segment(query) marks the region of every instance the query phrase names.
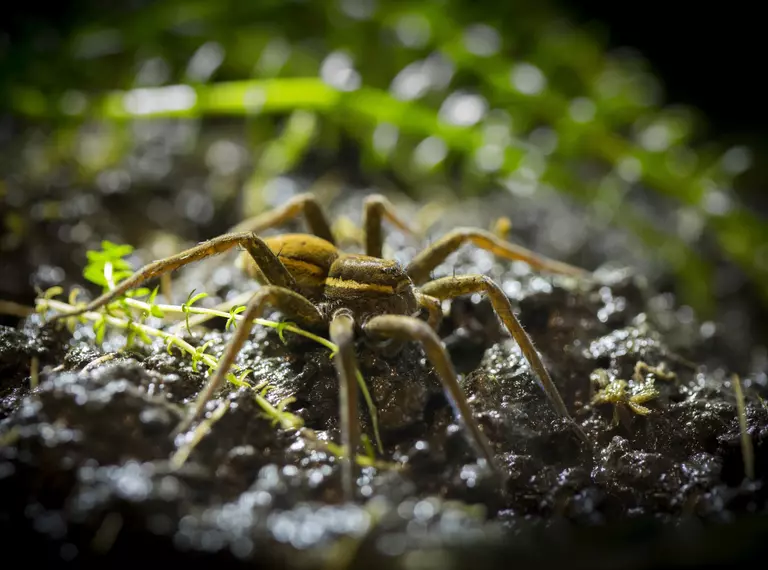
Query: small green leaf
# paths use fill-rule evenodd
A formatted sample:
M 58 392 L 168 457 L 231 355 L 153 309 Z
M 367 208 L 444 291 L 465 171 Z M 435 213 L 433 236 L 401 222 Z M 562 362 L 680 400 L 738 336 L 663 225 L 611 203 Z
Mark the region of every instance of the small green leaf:
M 361 434 L 361 441 L 363 445 L 365 452 L 366 456 L 373 460 L 375 457 L 375 451 L 370 439 L 367 434 Z
M 95 340 L 98 345 L 101 345 L 103 342 L 106 330 L 106 319 L 102 317 L 100 320 L 95 323 L 93 327 L 95 334 Z
M 187 330 L 191 335 L 191 329 L 189 321 L 190 307 L 197 301 L 208 296 L 207 293 L 200 293 L 194 296 L 195 290 L 193 289 L 188 296 L 187 301 L 183 304 L 181 306 L 182 311 L 185 313 L 185 321 Z
M 193 295 L 195 290 L 193 290 L 190 294 L 189 296 L 186 304 L 189 306 L 193 305 L 195 302 L 208 296 L 208 294 L 203 292 L 196 294 L 198 295 L 191 296 Z
M 133 247 L 128 245 L 118 245 L 108 241 L 103 241 L 101 251 L 95 251 L 91 250 L 86 252 L 88 263 L 83 271 L 84 279 L 108 289 L 111 284 L 115 284 L 132 275 L 132 269 L 129 263 L 122 258 L 133 252 Z
M 109 254 L 110 258 L 118 259 L 126 256 L 131 254 L 134 250 L 133 246 L 126 244 L 116 244 L 107 240 L 103 240 L 101 246 L 102 244 L 102 250 L 105 254 Z
M 192 356 L 192 367 L 194 371 L 198 372 L 198 363 L 202 360 L 204 355 L 207 348 L 211 343 L 212 341 L 209 340 L 200 347 L 196 349 L 194 354 Z
M 87 265 L 83 271 L 83 275 L 85 279 L 95 284 L 103 287 L 107 287 L 107 282 L 104 276 L 102 266 L 92 265 Z
M 126 337 L 126 343 L 125 347 L 128 348 L 132 347 L 134 343 L 136 335 L 136 331 L 131 327 L 129 327 L 127 336 Z
M 239 306 L 235 306 L 230 309 L 229 314 L 230 315 L 225 325 L 225 330 L 229 330 L 231 326 L 233 330 L 237 327 L 236 315 L 240 314 L 246 310 L 246 308 L 243 304 Z
M 157 295 L 159 287 L 155 287 L 151 293 L 147 301 L 150 306 L 150 314 L 155 317 L 160 318 L 164 317 L 163 311 L 158 308 L 155 304 L 155 299 Z
M 253 370 L 251 369 L 245 369 L 237 378 L 238 382 L 245 383 L 245 379 L 249 374 L 253 372 Z
M 125 293 L 125 296 L 131 298 L 139 298 L 147 296 L 151 294 L 151 290 L 145 287 L 141 287 L 136 289 L 130 290 Z
M 43 294 L 43 299 L 49 300 L 62 293 L 63 293 L 63 288 L 59 286 L 55 286 L 46 290 Z
M 287 321 L 283 321 L 278 324 L 277 329 L 278 334 L 281 341 L 285 344 L 287 344 L 284 334 L 285 329 L 289 326 L 296 327 L 296 323 L 291 322 Z

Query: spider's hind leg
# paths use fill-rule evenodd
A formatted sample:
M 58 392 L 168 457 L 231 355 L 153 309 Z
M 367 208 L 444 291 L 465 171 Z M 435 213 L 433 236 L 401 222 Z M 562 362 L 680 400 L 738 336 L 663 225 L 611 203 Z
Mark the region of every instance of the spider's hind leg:
M 524 261 L 536 269 L 580 277 L 585 277 L 589 274 L 584 270 L 559 261 L 549 259 L 530 250 L 502 239 L 493 233 L 477 228 L 459 228 L 450 232 L 425 249 L 415 257 L 407 267 L 407 273 L 417 285 L 424 283 L 429 279 L 430 273 L 452 253 L 461 247 L 464 243 L 469 242 L 504 259 Z

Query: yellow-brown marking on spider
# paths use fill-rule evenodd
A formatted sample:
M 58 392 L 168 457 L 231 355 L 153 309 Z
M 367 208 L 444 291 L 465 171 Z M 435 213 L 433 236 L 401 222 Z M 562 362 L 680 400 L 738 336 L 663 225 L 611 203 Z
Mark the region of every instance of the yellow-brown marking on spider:
M 374 292 L 389 294 L 395 293 L 395 287 L 388 285 L 383 285 L 372 283 L 367 283 L 351 280 L 347 280 L 331 277 L 326 278 L 326 286 L 331 287 L 348 290 Z

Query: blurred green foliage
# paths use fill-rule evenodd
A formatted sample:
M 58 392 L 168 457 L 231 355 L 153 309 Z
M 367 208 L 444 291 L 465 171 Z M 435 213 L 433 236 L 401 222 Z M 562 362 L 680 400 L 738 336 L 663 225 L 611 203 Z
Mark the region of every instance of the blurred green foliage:
M 420 189 L 441 184 L 465 195 L 477 195 L 497 187 L 549 185 L 593 207 L 605 221 L 630 229 L 676 271 L 685 300 L 706 314 L 713 308 L 713 268 L 707 252 L 700 249 L 702 232 L 688 231 L 679 220 L 681 211 L 688 228 L 701 226 L 717 247 L 749 276 L 760 295 L 768 304 L 768 233 L 766 222 L 739 204 L 732 190 L 733 180 L 749 166 L 749 152 L 744 148 L 725 149 L 697 142 L 697 116 L 688 109 L 663 107 L 660 86 L 643 61 L 632 54 L 610 53 L 596 36 L 572 26 L 545 0 L 493 4 L 450 0 L 387 2 L 380 0 L 301 1 L 168 0 L 112 5 L 86 1 L 65 30 L 26 34 L 6 48 L 5 70 L 0 79 L 0 106 L 32 121 L 57 121 L 63 126 L 56 146 L 63 155 L 73 146 L 78 126 L 102 120 L 111 134 L 84 163 L 84 176 L 118 161 L 131 141 L 120 125 L 132 119 L 162 118 L 243 117 L 249 136 L 255 166 L 245 188 L 258 188 L 277 175 L 295 170 L 312 151 L 340 152 L 343 138 L 357 142 L 360 165 L 366 172 L 389 171 L 418 198 Z M 246 203 L 246 214 L 260 210 L 257 192 L 252 203 Z

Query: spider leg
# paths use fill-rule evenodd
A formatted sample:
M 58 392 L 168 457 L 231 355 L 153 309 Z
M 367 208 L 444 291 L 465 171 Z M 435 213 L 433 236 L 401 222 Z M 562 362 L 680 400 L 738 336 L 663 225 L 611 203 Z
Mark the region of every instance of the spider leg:
M 243 221 L 233 227 L 232 232 L 249 232 L 260 233 L 266 230 L 283 224 L 303 214 L 312 233 L 317 236 L 335 245 L 335 241 L 329 224 L 319 205 L 315 196 L 309 193 L 303 193 L 292 198 L 280 207 Z
M 297 321 L 299 325 L 309 328 L 317 328 L 323 324 L 324 320 L 318 309 L 308 300 L 299 294 L 283 287 L 271 285 L 267 285 L 259 289 L 252 297 L 243 313 L 243 321 L 232 336 L 218 362 L 216 369 L 198 396 L 192 407 L 192 411 L 178 427 L 175 433 L 180 433 L 186 431 L 195 419 L 199 417 L 205 406 L 224 383 L 227 375 L 243 345 L 251 332 L 253 319 L 260 317 L 269 306 L 278 309 L 286 316 Z
M 238 245 L 242 246 L 251 254 L 266 276 L 272 283 L 290 288 L 295 287 L 295 282 L 288 271 L 260 238 L 248 231 L 223 235 L 201 243 L 176 255 L 152 262 L 139 269 L 130 277 L 122 281 L 113 289 L 98 297 L 86 305 L 75 310 L 61 313 L 52 317 L 51 321 L 81 314 L 85 312 L 95 310 L 111 302 L 129 290 L 138 287 L 147 280 L 167 274 L 183 266 L 227 251 Z
M 415 289 L 416 296 L 419 306 L 427 310 L 428 314 L 428 323 L 433 329 L 437 331 L 443 317 L 441 302 L 437 298 L 423 293 L 417 289 Z
M 358 389 L 356 379 L 357 364 L 354 348 L 354 320 L 350 313 L 342 309 L 336 312 L 330 324 L 330 338 L 339 348 L 339 352 L 334 360 L 340 384 L 340 395 L 339 399 L 342 443 L 344 454 L 342 466 L 342 484 L 346 500 L 354 500 L 356 484 L 356 477 L 357 467 L 355 459 L 360 439 L 360 431 L 358 411 Z
M 498 470 L 496 465 L 493 448 L 473 417 L 471 410 L 459 383 L 454 367 L 447 353 L 435 331 L 425 322 L 413 317 L 398 315 L 382 315 L 370 319 L 364 326 L 364 332 L 375 336 L 390 337 L 421 342 L 427 356 L 434 367 L 455 411 L 470 434 L 473 442 L 488 464 L 494 471 Z
M 534 346 L 532 340 L 525 331 L 514 313 L 508 298 L 497 284 L 491 279 L 483 275 L 465 275 L 461 276 L 441 278 L 430 282 L 420 288 L 423 293 L 441 300 L 479 292 L 485 293 L 489 298 L 496 313 L 512 336 L 516 340 L 529 364 L 542 383 L 543 388 L 556 412 L 562 417 L 570 421 L 583 441 L 589 441 L 585 433 L 572 419 L 558 391 Z
M 495 220 L 492 224 L 491 229 L 492 233 L 501 239 L 507 241 L 512 229 L 512 223 L 510 219 L 506 216 L 501 216 Z
M 381 258 L 382 254 L 384 238 L 383 236 L 382 219 L 385 219 L 405 233 L 414 234 L 411 229 L 398 215 L 395 208 L 387 198 L 380 194 L 374 194 L 365 199 L 363 205 L 363 223 L 365 238 L 365 254 L 374 257 Z
M 536 269 L 580 277 L 585 277 L 589 274 L 584 270 L 558 261 L 549 259 L 521 246 L 506 241 L 487 231 L 476 228 L 459 228 L 447 234 L 425 249 L 415 257 L 407 267 L 407 272 L 417 285 L 424 283 L 429 279 L 431 271 L 467 241 L 504 259 L 524 261 Z

